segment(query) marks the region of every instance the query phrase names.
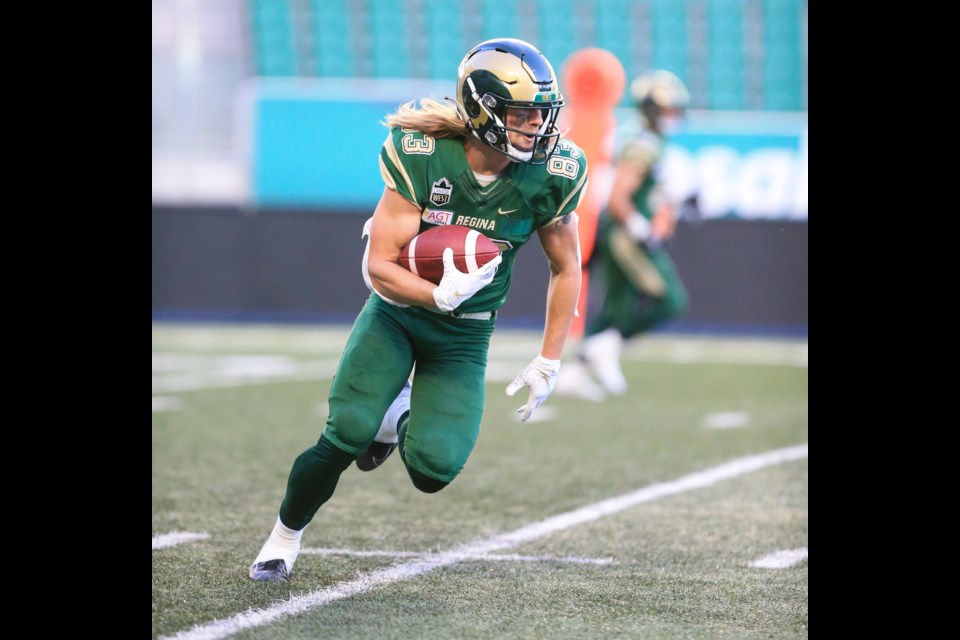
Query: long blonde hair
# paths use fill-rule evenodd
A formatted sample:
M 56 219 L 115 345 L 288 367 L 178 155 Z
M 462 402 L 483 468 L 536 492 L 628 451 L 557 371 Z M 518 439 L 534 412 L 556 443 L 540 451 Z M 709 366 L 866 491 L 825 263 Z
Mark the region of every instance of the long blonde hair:
M 418 109 L 415 99 L 402 104 L 395 113 L 388 115 L 382 123 L 388 127 L 398 126 L 402 128 L 414 129 L 434 138 L 455 138 L 469 136 L 469 130 L 467 124 L 461 115 L 455 102 L 449 105 L 429 98 L 422 98 Z

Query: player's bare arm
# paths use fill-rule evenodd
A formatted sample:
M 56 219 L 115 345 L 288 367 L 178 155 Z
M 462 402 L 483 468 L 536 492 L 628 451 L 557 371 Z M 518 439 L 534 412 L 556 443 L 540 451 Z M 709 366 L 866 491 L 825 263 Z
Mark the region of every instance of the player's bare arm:
M 677 222 L 676 207 L 669 203 L 663 203 L 656 210 L 651 220 L 651 228 L 653 233 L 662 240 L 667 240 L 671 239 L 675 232 Z
M 539 240 L 548 261 L 550 272 L 547 294 L 547 306 L 545 327 L 540 354 L 546 358 L 560 360 L 566 339 L 576 310 L 581 284 L 581 263 L 578 230 L 578 219 L 575 212 L 571 212 L 553 223 L 538 230 Z
M 420 214 L 418 207 L 392 189 L 385 188 L 374 213 L 372 221 L 368 263 L 368 270 L 373 286 L 381 294 L 400 303 L 421 306 L 434 306 L 433 290 L 436 286 L 401 267 L 397 262 L 401 249 L 419 232 Z

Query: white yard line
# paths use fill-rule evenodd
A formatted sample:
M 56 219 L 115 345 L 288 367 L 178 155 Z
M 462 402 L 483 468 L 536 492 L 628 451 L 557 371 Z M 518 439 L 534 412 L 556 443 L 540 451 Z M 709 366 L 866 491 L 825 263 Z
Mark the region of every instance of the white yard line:
M 781 550 L 764 556 L 750 563 L 749 566 L 759 568 L 785 568 L 791 566 L 800 562 L 808 557 L 808 550 L 806 546 L 798 549 L 788 550 Z
M 707 470 L 690 474 L 670 482 L 660 483 L 563 513 L 512 531 L 461 545 L 451 550 L 420 557 L 404 563 L 362 574 L 358 578 L 286 600 L 268 608 L 259 610 L 252 609 L 228 618 L 194 626 L 190 629 L 162 639 L 181 640 L 211 640 L 225 638 L 244 630 L 268 624 L 283 617 L 298 614 L 328 603 L 369 591 L 377 587 L 405 580 L 488 553 L 517 546 L 575 526 L 611 515 L 638 504 L 712 485 L 718 482 L 770 466 L 808 457 L 808 444 L 804 444 L 740 458 Z
M 563 556 L 525 556 L 514 554 L 478 554 L 472 558 L 464 557 L 464 560 L 474 559 L 479 560 L 535 562 L 555 562 L 579 564 L 609 564 L 613 563 L 613 558 L 587 558 Z M 425 557 L 433 554 L 433 552 L 419 552 L 376 550 L 355 550 L 339 548 L 314 548 L 306 547 L 300 550 L 301 555 L 342 555 L 354 557 L 383 557 L 396 558 Z
M 182 543 L 205 539 L 209 538 L 209 534 L 204 532 L 197 533 L 189 532 L 178 532 L 174 531 L 166 534 L 161 534 L 153 537 L 152 542 L 152 546 L 153 550 L 177 545 Z
M 265 374 L 254 369 L 244 372 L 233 370 L 214 369 L 181 373 L 154 373 L 152 383 L 153 394 L 167 394 L 219 388 L 230 388 L 255 385 L 311 381 L 316 380 L 331 379 L 338 363 L 338 360 L 324 360 L 299 364 L 291 364 L 288 369 Z
M 744 412 L 720 412 L 706 415 L 703 420 L 703 427 L 711 429 L 720 429 L 735 428 L 745 426 L 749 423 L 749 415 Z
M 182 404 L 180 398 L 173 396 L 153 396 L 152 401 L 152 412 L 174 411 L 179 410 Z

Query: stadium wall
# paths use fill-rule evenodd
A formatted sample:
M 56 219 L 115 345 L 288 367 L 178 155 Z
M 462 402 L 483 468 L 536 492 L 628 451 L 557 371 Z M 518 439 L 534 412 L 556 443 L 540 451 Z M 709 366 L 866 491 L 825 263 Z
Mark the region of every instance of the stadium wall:
M 257 209 L 229 206 L 154 206 L 152 214 L 152 316 L 154 321 L 203 322 L 351 323 L 368 295 L 360 270 L 364 241 L 359 236 L 369 210 Z M 806 337 L 808 317 L 807 220 L 752 220 L 720 218 L 696 222 L 681 220 L 670 250 L 690 293 L 691 305 L 687 316 L 660 331 Z M 497 325 L 519 328 L 543 327 L 547 265 L 535 236 L 518 254 L 513 285 Z M 597 308 L 600 287 L 591 285 L 588 312 Z

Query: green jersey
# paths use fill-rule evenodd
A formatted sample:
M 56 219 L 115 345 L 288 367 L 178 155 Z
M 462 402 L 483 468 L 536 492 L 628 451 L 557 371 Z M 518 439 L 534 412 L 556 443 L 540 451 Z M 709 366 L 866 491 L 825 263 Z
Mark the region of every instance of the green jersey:
M 652 206 L 651 196 L 656 186 L 655 168 L 663 153 L 664 145 L 664 139 L 652 131 L 644 130 L 635 138 L 625 144 L 620 154 L 619 162 L 633 165 L 644 172 L 644 179 L 639 188 L 632 194 L 631 198 L 634 208 L 649 220 L 654 212 Z
M 459 306 L 457 311 L 468 312 L 492 311 L 505 304 L 517 250 L 529 240 L 534 231 L 575 210 L 585 192 L 588 180 L 585 154 L 572 142 L 561 138 L 552 156 L 542 165 L 530 165 L 512 162 L 496 180 L 485 187 L 481 186 L 467 162 L 462 139 L 436 139 L 415 130 L 392 127 L 380 152 L 380 170 L 385 184 L 418 207 L 421 212 L 420 233 L 433 226 L 455 224 L 475 229 L 490 238 L 501 248 L 503 259 L 492 282 Z

